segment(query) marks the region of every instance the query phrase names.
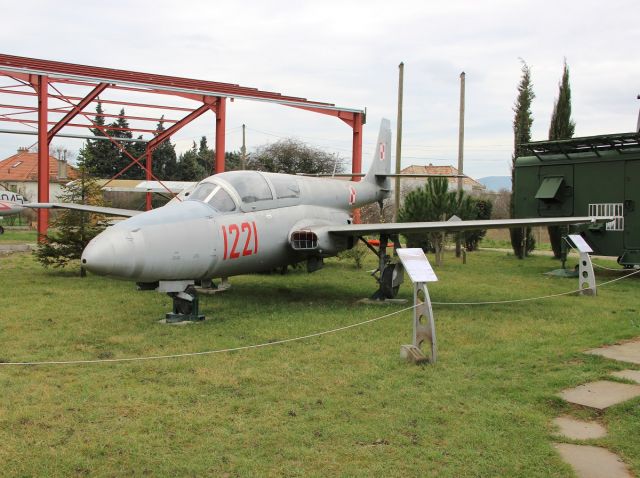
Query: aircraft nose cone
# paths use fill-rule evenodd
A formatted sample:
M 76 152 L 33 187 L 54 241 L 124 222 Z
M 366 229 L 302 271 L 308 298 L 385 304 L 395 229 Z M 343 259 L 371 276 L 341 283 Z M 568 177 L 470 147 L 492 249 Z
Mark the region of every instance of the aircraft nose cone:
M 133 237 L 129 237 L 124 231 L 113 231 L 107 230 L 95 237 L 87 246 L 83 252 L 81 259 L 82 265 L 88 270 L 99 275 L 107 275 L 125 278 L 129 277 L 135 272 L 137 259 L 135 253 L 133 241 Z
M 111 273 L 114 265 L 114 250 L 110 242 L 96 236 L 87 246 L 82 253 L 81 261 L 84 268 L 94 273 L 102 275 L 107 275 Z

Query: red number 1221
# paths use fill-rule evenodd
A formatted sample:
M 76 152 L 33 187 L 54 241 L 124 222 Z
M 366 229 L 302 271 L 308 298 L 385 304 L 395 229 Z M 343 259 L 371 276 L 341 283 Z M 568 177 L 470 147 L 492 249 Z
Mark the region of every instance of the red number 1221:
M 236 259 L 242 256 L 248 256 L 258 253 L 258 238 L 256 222 L 244 222 L 240 224 L 231 224 L 227 226 L 222 225 L 222 230 L 224 249 L 223 260 L 232 259 Z

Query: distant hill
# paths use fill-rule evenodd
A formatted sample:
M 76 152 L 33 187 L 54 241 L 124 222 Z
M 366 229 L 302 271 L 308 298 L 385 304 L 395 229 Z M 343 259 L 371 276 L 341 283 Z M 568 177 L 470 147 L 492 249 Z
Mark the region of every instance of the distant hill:
M 498 191 L 502 189 L 511 190 L 511 176 L 490 176 L 482 178 L 476 180 L 484 185 L 488 190 L 493 191 Z

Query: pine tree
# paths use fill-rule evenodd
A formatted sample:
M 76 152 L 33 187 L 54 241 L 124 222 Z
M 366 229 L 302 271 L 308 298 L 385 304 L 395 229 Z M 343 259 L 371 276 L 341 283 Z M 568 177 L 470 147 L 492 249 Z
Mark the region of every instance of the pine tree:
M 471 198 L 471 202 L 472 208 L 468 217 L 460 216 L 463 220 L 487 220 L 491 218 L 493 207 L 493 202 L 489 199 L 475 198 Z M 485 237 L 487 230 L 474 230 L 463 233 L 465 247 L 467 251 L 477 251 L 480 241 Z
M 571 118 L 571 93 L 569 81 L 569 69 L 565 58 L 563 69 L 562 79 L 559 84 L 559 88 L 558 97 L 555 101 L 549 131 L 549 140 L 558 140 L 569 139 L 573 137 L 575 130 L 575 123 Z M 562 237 L 565 227 L 557 226 L 549 226 L 548 231 L 553 252 L 555 258 L 560 259 L 562 256 Z
M 82 252 L 91 239 L 107 227 L 108 223 L 101 215 L 78 211 L 65 210 L 57 214 L 48 233 L 40 243 L 34 253 L 38 261 L 45 267 L 65 267 L 74 261 L 80 259 Z M 85 167 L 80 166 L 80 178 L 64 186 L 59 198 L 64 202 L 69 202 L 101 206 L 105 205 L 103 199 L 101 187 L 90 177 Z M 84 268 L 80 266 L 80 274 L 83 278 L 86 274 Z
M 512 186 L 514 185 L 515 171 L 515 162 L 517 158 L 527 153 L 525 144 L 531 142 L 531 129 L 533 121 L 531 109 L 532 101 L 535 97 L 531 80 L 531 72 L 529 66 L 522 59 L 522 74 L 520 82 L 518 86 L 518 95 L 513 109 L 515 113 L 513 124 L 514 138 L 514 153 L 512 159 Z M 510 230 L 510 237 L 513 250 L 515 255 L 521 259 L 528 255 L 535 247 L 535 240 L 532 233 L 531 228 L 515 228 Z M 513 194 L 510 205 L 510 214 L 512 218 L 514 214 Z
M 442 178 L 429 178 L 425 185 L 410 192 L 406 197 L 398 214 L 398 222 L 405 222 L 442 221 L 447 220 L 454 215 L 464 219 L 469 218 L 474 209 L 472 199 L 463 191 L 448 191 L 448 178 Z M 441 265 L 443 258 L 445 234 L 441 232 L 434 232 L 426 234 L 405 234 L 408 247 L 420 247 L 427 251 L 435 251 L 436 265 Z

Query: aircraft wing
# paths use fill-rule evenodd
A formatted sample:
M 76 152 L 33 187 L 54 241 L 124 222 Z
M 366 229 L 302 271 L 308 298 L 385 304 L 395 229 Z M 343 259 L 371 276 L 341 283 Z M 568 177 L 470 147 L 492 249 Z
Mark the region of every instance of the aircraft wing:
M 64 209 L 75 210 L 99 214 L 115 216 L 131 217 L 139 214 L 145 211 L 123 209 L 108 207 L 86 205 L 69 203 L 28 203 L 23 206 L 36 209 Z
M 0 216 L 7 216 L 17 214 L 21 212 L 24 208 L 24 204 L 16 202 L 10 201 L 0 201 Z
M 393 234 L 438 232 L 452 232 L 479 229 L 487 229 L 546 226 L 555 225 L 573 225 L 578 224 L 610 222 L 614 218 L 572 217 L 564 217 L 560 218 L 540 218 L 522 219 L 451 221 L 429 222 L 386 223 L 366 224 L 355 224 L 339 226 L 327 226 L 311 227 L 314 231 L 318 229 L 335 235 L 356 237 L 371 234 Z

